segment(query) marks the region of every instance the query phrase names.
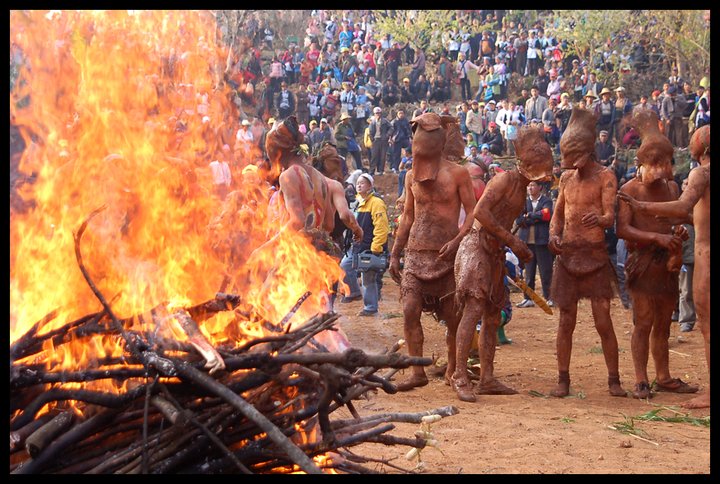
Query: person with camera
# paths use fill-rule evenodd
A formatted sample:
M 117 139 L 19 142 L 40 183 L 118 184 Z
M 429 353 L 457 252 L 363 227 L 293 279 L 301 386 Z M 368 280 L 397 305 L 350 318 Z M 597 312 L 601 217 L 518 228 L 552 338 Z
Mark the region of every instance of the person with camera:
M 350 292 L 341 299 L 341 304 L 363 299 L 363 308 L 357 316 L 371 316 L 378 313 L 378 303 L 380 295 L 380 279 L 385 270 L 388 250 L 388 237 L 390 230 L 386 205 L 384 201 L 373 192 L 374 178 L 367 173 L 362 173 L 357 178 L 356 185 L 358 205 L 355 209 L 355 216 L 363 232 L 363 237 L 361 241 L 353 243 L 351 252 L 343 257 L 340 266 L 345 272 L 343 281 L 349 288 Z M 362 290 L 358 281 L 359 273 L 362 279 Z

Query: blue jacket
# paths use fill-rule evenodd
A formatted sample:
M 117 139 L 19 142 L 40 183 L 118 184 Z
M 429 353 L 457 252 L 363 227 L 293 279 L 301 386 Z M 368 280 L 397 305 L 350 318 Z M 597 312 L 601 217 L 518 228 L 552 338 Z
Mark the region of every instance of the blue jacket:
M 522 214 L 515 220 L 520 228 L 518 236 L 523 242 L 527 243 L 529 236 L 530 227 L 535 227 L 535 245 L 547 245 L 549 241 L 549 230 L 550 220 L 552 216 L 553 206 L 552 200 L 547 196 L 543 194 L 539 199 L 536 210 L 533 210 L 530 197 L 526 198 L 525 208 Z

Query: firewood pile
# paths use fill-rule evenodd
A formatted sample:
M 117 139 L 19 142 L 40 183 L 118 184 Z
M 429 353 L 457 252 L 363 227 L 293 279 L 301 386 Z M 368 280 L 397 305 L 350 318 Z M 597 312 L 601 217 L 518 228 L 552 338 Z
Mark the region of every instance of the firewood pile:
M 85 270 L 80 252 L 80 242 L 87 220 L 75 235 L 76 256 L 83 274 L 104 309 L 63 325 L 58 330 L 41 331 L 57 314 L 47 315 L 10 346 L 10 472 L 19 474 L 172 473 L 373 473 L 378 464 L 407 471 L 387 460 L 367 458 L 350 450 L 354 445 L 373 444 L 410 447 L 412 452 L 434 444 L 426 433 L 409 438 L 390 435 L 394 422 L 423 423 L 458 413 L 453 406 L 417 413 L 376 414 L 362 417 L 352 402 L 374 391 L 397 392 L 391 380 L 394 373 L 412 365 L 430 365 L 431 359 L 400 355 L 401 341 L 381 354 L 369 354 L 353 348 L 331 353 L 315 336 L 334 329 L 339 314 L 319 313 L 291 330 L 283 330 L 284 324 L 309 294 L 305 294 L 282 322 L 263 322 L 268 334 L 236 347 L 211 346 L 196 325 L 220 311 L 238 311 L 241 296 L 219 293 L 210 301 L 170 313 L 154 308 L 152 318 L 175 317 L 189 336 L 185 342 L 163 337 L 151 331 L 138 331 L 133 324 L 143 316 L 118 319 Z M 123 343 L 123 356 L 88 362 L 86 369 L 51 370 L 41 357 L 49 341 L 55 349 L 71 342 L 88 342 L 100 337 L 114 337 Z M 114 382 L 117 392 L 94 390 L 91 384 Z M 353 418 L 334 418 L 335 412 L 345 406 Z

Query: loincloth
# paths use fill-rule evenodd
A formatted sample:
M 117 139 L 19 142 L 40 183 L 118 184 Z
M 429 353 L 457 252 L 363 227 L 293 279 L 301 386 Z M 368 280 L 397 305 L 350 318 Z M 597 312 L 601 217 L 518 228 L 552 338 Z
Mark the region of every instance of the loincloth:
M 453 294 L 455 289 L 455 280 L 453 271 L 454 265 L 454 259 L 446 260 L 440 259 L 436 250 L 430 250 L 418 251 L 406 250 L 404 258 L 403 272 L 400 290 L 400 297 L 401 301 L 408 293 L 422 297 L 423 304 L 422 311 L 433 314 L 438 319 L 442 301 Z
M 679 293 L 678 273 L 667 271 L 667 262 L 669 258 L 669 253 L 666 249 L 653 244 L 642 248 L 628 248 L 628 253 L 625 265 L 626 279 L 626 286 L 628 290 L 642 294 L 651 295 L 663 294 L 678 297 Z
M 316 250 L 323 252 L 329 255 L 333 258 L 339 260 L 341 259 L 343 253 L 341 248 L 332 238 L 328 232 L 320 229 L 310 229 L 304 231 L 309 238 L 311 243 Z
M 563 243 L 563 253 L 555 257 L 551 289 L 551 296 L 556 305 L 561 308 L 572 306 L 581 298 L 600 299 L 612 299 L 617 294 L 617 275 L 610 261 L 605 242 L 600 242 L 567 246 Z
M 455 261 L 455 280 L 456 284 L 455 303 L 457 312 L 462 312 L 466 299 L 470 296 L 483 301 L 486 306 L 499 312 L 503 308 L 505 301 L 505 288 L 503 279 L 505 274 L 505 251 L 499 241 L 482 229 L 472 228 L 470 232 L 464 237 L 459 246 Z

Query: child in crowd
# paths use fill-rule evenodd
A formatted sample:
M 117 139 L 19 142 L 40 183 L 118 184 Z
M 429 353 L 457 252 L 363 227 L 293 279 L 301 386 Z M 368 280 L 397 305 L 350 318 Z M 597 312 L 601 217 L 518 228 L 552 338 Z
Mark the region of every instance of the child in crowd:
M 403 193 L 405 180 L 407 172 L 412 168 L 412 154 L 408 152 L 407 148 L 401 148 L 401 161 L 399 165 L 398 188 L 398 197 L 402 196 Z

